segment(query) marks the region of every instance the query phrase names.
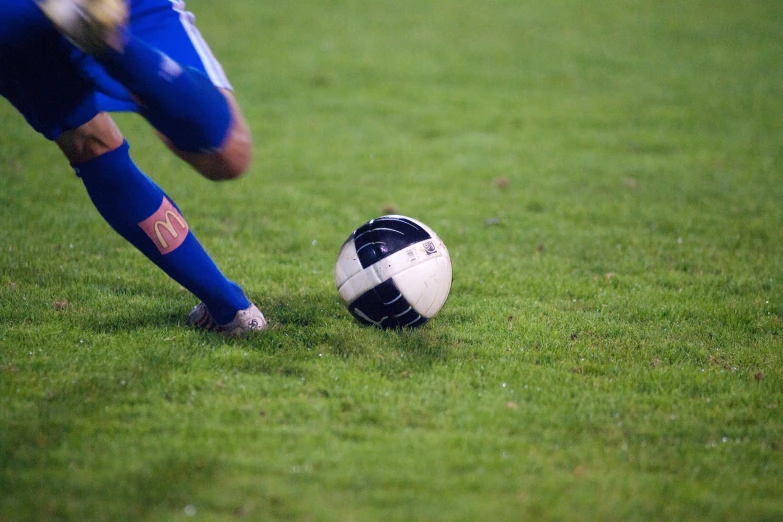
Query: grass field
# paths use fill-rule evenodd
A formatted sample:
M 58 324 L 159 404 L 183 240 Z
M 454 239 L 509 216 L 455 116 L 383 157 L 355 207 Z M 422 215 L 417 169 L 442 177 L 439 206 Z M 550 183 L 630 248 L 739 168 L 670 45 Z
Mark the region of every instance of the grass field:
M 202 179 L 165 151 L 140 117 L 118 116 L 137 163 L 176 199 L 200 239 L 228 275 L 240 283 L 266 313 L 272 329 L 248 340 L 228 340 L 184 326 L 195 299 L 155 269 L 102 221 L 56 148 L 34 133 L 4 100 L 0 108 L 0 520 L 686 520 L 783 520 L 783 23 L 783 1 L 527 1 L 498 0 L 231 2 L 190 1 L 188 5 L 230 77 L 255 135 L 255 167 L 242 181 L 216 185 Z M 446 241 L 455 267 L 451 297 L 439 316 L 419 331 L 382 332 L 353 323 L 333 287 L 333 263 L 342 241 L 363 222 L 392 210 L 427 222 Z

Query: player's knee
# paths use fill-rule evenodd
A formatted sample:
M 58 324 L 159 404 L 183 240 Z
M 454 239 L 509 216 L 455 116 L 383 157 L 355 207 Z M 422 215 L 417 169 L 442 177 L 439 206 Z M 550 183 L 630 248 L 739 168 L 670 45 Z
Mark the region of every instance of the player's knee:
M 217 177 L 220 180 L 230 180 L 239 178 L 246 173 L 249 168 L 252 161 L 252 141 L 248 129 L 234 129 L 226 142 L 219 155 L 222 159 L 223 167 Z
M 240 132 L 232 131 L 222 146 L 218 151 L 206 153 L 192 153 L 184 152 L 173 147 L 170 142 L 162 138 L 175 154 L 192 166 L 198 172 L 206 178 L 213 181 L 223 181 L 236 179 L 242 176 L 249 168 L 252 158 L 252 144 L 249 132 Z
M 218 155 L 222 167 L 212 176 L 206 176 L 211 179 L 218 180 L 232 180 L 240 177 L 249 169 L 252 159 L 252 139 L 249 127 L 231 91 L 222 90 L 231 110 L 232 122 L 229 132 L 220 148 Z
M 235 158 L 219 158 L 213 161 L 202 162 L 201 167 L 196 168 L 203 176 L 212 181 L 226 181 L 238 179 L 244 175 L 249 167 L 249 163 L 245 164 L 240 162 Z

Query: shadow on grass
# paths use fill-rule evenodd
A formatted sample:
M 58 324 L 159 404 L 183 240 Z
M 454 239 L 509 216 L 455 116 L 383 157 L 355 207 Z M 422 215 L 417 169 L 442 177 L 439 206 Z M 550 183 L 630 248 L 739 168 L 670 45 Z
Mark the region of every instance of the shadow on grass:
M 218 334 L 186 328 L 186 317 L 191 308 L 169 300 L 162 302 L 146 295 L 129 302 L 124 301 L 115 308 L 103 308 L 93 312 L 80 314 L 76 324 L 97 334 L 115 334 L 132 332 L 136 330 L 178 328 L 172 334 L 189 336 L 200 341 L 198 351 L 204 346 L 251 348 L 256 355 L 266 357 L 230 361 L 246 371 L 295 375 L 302 373 L 302 367 L 324 356 L 367 364 L 371 361 L 393 366 L 393 371 L 403 372 L 412 365 L 419 368 L 447 361 L 453 341 L 451 330 L 441 322 L 436 320 L 414 329 L 382 330 L 361 325 L 349 314 L 337 295 L 327 292 L 299 293 L 294 295 L 268 296 L 257 303 L 270 323 L 266 332 L 237 339 L 228 339 Z
M 276 354 L 283 352 L 305 354 L 315 357 L 327 354 L 345 359 L 388 358 L 412 358 L 428 364 L 446 361 L 449 351 L 448 333 L 440 325 L 429 323 L 420 328 L 410 329 L 383 330 L 362 325 L 353 318 L 336 296 L 316 293 L 282 298 L 275 301 L 261 303 L 271 326 L 268 331 L 250 341 L 253 347 L 265 353 Z M 245 341 L 240 339 L 232 342 L 241 343 Z
M 173 327 L 185 324 L 190 308 L 172 309 L 162 310 L 154 307 L 142 308 L 130 308 L 124 307 L 120 309 L 101 309 L 84 317 L 79 326 L 95 333 L 106 333 L 111 334 L 133 332 L 131 331 L 147 328 L 160 328 Z

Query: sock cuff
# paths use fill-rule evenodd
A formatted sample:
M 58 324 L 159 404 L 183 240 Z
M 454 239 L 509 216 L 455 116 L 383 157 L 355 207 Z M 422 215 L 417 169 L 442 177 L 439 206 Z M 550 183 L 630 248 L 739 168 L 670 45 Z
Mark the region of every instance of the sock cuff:
M 88 175 L 93 172 L 100 172 L 104 173 L 113 171 L 118 161 L 122 161 L 125 157 L 130 161 L 129 151 L 130 147 L 128 141 L 123 139 L 123 143 L 115 149 L 87 161 L 78 163 L 70 163 L 78 177 L 83 177 L 84 174 Z

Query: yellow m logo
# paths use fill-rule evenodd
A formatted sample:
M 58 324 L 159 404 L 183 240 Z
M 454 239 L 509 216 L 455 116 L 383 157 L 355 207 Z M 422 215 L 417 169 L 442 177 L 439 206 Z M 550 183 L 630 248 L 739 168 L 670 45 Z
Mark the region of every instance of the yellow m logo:
M 150 216 L 138 224 L 154 244 L 161 254 L 165 255 L 175 250 L 181 246 L 188 236 L 189 228 L 187 223 L 179 212 L 168 199 L 164 197 L 159 208 Z
M 173 239 L 177 239 L 179 237 L 179 233 L 175 228 L 171 221 L 172 216 L 180 226 L 180 230 L 187 230 L 186 224 L 181 216 L 177 213 L 170 209 L 167 209 L 163 217 L 165 219 L 155 221 L 153 226 L 158 242 L 163 249 L 168 249 L 168 244 L 163 235 L 160 228 L 161 226 L 165 228 Z

